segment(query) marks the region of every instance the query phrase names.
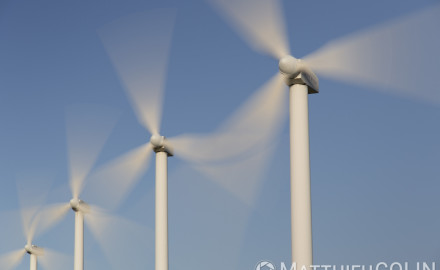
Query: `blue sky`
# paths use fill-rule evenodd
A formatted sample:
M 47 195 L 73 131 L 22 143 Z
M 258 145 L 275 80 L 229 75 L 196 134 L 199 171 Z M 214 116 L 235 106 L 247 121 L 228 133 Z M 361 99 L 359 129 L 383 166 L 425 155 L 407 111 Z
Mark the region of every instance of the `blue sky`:
M 0 5 L 0 212 L 5 213 L 19 208 L 16 179 L 25 174 L 39 192 L 47 187 L 33 179 L 41 179 L 52 188 L 47 202 L 69 201 L 65 116 L 67 107 L 80 103 L 97 103 L 120 112 L 120 117 L 98 160 L 100 164 L 145 142 L 149 135 L 138 123 L 133 110 L 97 33 L 97 29 L 114 20 L 134 12 L 159 8 L 177 8 L 176 24 L 172 41 L 165 89 L 162 133 L 167 136 L 196 132 L 210 132 L 277 71 L 277 62 L 271 58 L 252 51 L 207 2 L 202 0 L 166 1 L 14 1 L 5 0 Z M 439 182 L 440 160 L 439 128 L 440 108 L 437 102 L 428 102 L 389 93 L 367 85 L 357 85 L 324 78 L 320 79 L 320 94 L 309 97 L 311 150 L 314 260 L 319 264 L 374 264 L 381 261 L 437 261 L 440 248 Z M 274 134 L 273 143 L 276 148 L 257 200 L 252 206 L 245 205 L 205 177 L 190 170 L 177 158 L 169 159 L 169 192 L 170 268 L 193 269 L 252 269 L 260 260 L 290 261 L 289 136 L 286 121 L 281 133 Z M 314 1 L 283 1 L 292 53 L 298 57 L 305 56 L 330 41 L 439 4 L 434 0 L 410 1 L 377 1 Z M 154 170 L 150 169 L 116 213 L 152 230 L 154 225 Z M 146 229 L 141 236 L 130 235 L 130 231 L 114 235 L 126 256 L 117 259 L 130 261 L 133 269 L 153 269 L 153 243 L 151 231 Z M 71 255 L 73 250 L 73 213 L 69 212 L 66 218 L 49 232 L 35 239 L 36 244 Z M 26 242 L 15 234 L 20 221 L 6 220 L 7 213 L 0 220 L 6 229 L 0 239 L 0 254 L 21 247 Z M 86 269 L 108 269 L 109 263 L 90 233 L 86 231 Z M 431 26 L 420 31 L 431 31 L 434 40 L 437 27 Z M 17 269 L 28 269 L 26 259 Z

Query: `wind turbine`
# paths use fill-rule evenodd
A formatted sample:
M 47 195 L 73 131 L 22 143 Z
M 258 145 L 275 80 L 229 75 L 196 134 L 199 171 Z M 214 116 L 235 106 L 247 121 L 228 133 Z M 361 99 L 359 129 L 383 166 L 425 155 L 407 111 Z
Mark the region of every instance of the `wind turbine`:
M 105 47 L 129 97 L 139 122 L 151 135 L 149 142 L 113 161 L 96 172 L 96 177 L 103 180 L 98 186 L 106 187 L 111 195 L 107 197 L 119 201 L 126 195 L 145 170 L 150 156 L 154 150 L 156 157 L 155 222 L 155 256 L 156 270 L 168 270 L 168 194 L 167 161 L 169 156 L 179 156 L 193 165 L 206 169 L 214 163 L 235 158 L 235 160 L 244 160 L 243 156 L 255 156 L 256 144 L 263 148 L 267 148 L 263 141 L 270 137 L 270 131 L 261 132 L 260 125 L 279 127 L 284 106 L 276 106 L 283 97 L 282 90 L 273 95 L 272 87 L 283 82 L 276 78 L 258 92 L 212 134 L 184 135 L 166 139 L 160 132 L 164 83 L 174 19 L 174 10 L 157 10 L 153 12 L 140 12 L 117 20 L 101 28 L 99 34 Z M 256 190 L 251 187 L 243 188 L 243 183 L 222 181 L 217 179 L 217 183 L 247 203 L 251 203 Z M 128 180 L 120 177 L 127 174 L 131 175 Z M 255 133 L 253 137 L 248 136 Z
M 431 59 L 439 59 L 438 48 L 440 44 L 440 38 L 431 36 L 432 32 L 425 29 L 433 29 L 439 22 L 440 8 L 439 4 L 410 17 L 390 23 L 328 43 L 321 49 L 301 59 L 297 59 L 290 54 L 288 40 L 285 30 L 281 1 L 251 0 L 208 0 L 239 33 L 253 49 L 278 59 L 279 70 L 290 89 L 290 159 L 291 181 L 291 245 L 292 259 L 300 270 L 313 264 L 312 251 L 312 240 L 309 137 L 308 116 L 308 94 L 319 93 L 319 83 L 314 71 L 331 78 L 357 83 L 373 85 L 385 88 L 392 88 L 397 90 L 396 94 L 420 98 L 436 102 L 440 102 L 440 93 L 436 90 L 433 78 L 438 76 L 439 62 Z M 420 81 L 414 78 L 422 78 L 423 87 L 419 87 Z
M 279 60 L 279 70 L 283 76 L 277 76 L 278 80 L 283 80 L 290 89 L 289 101 L 290 105 L 290 155 L 291 177 L 291 209 L 292 259 L 299 269 L 312 265 L 312 238 L 311 215 L 310 166 L 309 139 L 308 112 L 308 94 L 319 93 L 319 85 L 318 78 L 306 64 L 290 55 L 288 44 L 281 18 L 282 13 L 278 1 L 266 1 L 262 0 L 252 1 L 241 0 L 237 1 L 213 0 L 212 2 L 244 34 L 251 45 L 258 50 L 268 54 Z M 273 89 L 274 93 L 285 87 L 280 83 L 277 89 Z
M 130 267 L 129 256 L 139 256 L 139 251 L 144 251 L 145 243 L 148 239 L 149 229 L 124 218 L 112 215 L 109 211 L 118 206 L 119 200 L 112 196 L 110 202 L 101 199 L 110 196 L 104 192 L 105 186 L 98 185 L 97 190 L 93 188 L 95 184 L 92 172 L 98 158 L 120 115 L 119 111 L 112 108 L 96 104 L 78 104 L 68 107 L 66 113 L 66 126 L 67 150 L 69 165 L 69 183 L 72 199 L 67 203 L 61 204 L 73 210 L 75 214 L 74 259 L 74 270 L 84 270 L 84 229 L 85 223 L 100 246 L 112 268 L 119 269 L 124 266 Z M 136 239 L 141 240 L 139 244 L 134 243 L 124 244 L 132 235 L 136 235 Z M 129 181 L 133 175 L 126 174 L 123 179 Z M 122 265 L 120 258 L 123 254 L 127 256 Z M 118 239 L 118 245 L 113 244 L 112 239 Z M 84 196 L 92 203 L 83 201 Z
M 72 199 L 66 203 L 53 204 L 45 207 L 40 207 L 49 192 L 48 187 L 39 193 L 43 180 L 32 177 L 33 181 L 25 185 L 26 189 L 32 190 L 26 194 L 19 194 L 22 207 L 21 213 L 23 226 L 27 241 L 26 248 L 5 257 L 0 266 L 12 267 L 18 263 L 23 254 L 27 252 L 31 255 L 31 262 L 34 266 L 37 259 L 43 252 L 42 248 L 32 245 L 32 240 L 36 232 L 40 233 L 61 220 L 71 208 L 75 213 L 74 264 L 74 270 L 84 269 L 84 223 L 86 222 L 95 238 L 101 246 L 108 259 L 113 262 L 117 261 L 116 255 L 121 251 L 117 247 L 106 242 L 110 235 L 114 238 L 120 236 L 128 236 L 132 233 L 143 239 L 149 229 L 122 218 L 111 215 L 104 209 L 95 205 L 89 205 L 81 199 L 82 194 L 87 182 L 86 180 L 115 124 L 120 112 L 116 110 L 95 104 L 79 104 L 70 106 L 67 110 L 66 119 L 67 148 L 70 175 L 69 180 Z M 40 260 L 44 268 L 53 267 L 53 257 L 58 258 L 61 254 L 45 249 L 44 255 Z M 99 191 L 86 194 L 94 202 L 99 202 Z M 38 188 L 29 188 L 30 183 L 36 184 Z M 115 203 L 103 206 L 109 208 L 114 207 Z M 58 267 L 65 267 L 66 263 L 58 263 Z M 127 249 L 126 244 L 123 249 Z M 28 201 L 28 203 L 21 202 Z
M 37 270 L 39 260 L 45 269 L 56 269 L 54 264 L 58 265 L 57 261 L 63 258 L 61 254 L 50 249 L 44 249 L 33 244 L 33 239 L 37 236 L 42 234 L 49 229 L 67 213 L 68 208 L 64 205 L 54 204 L 43 206 L 43 204 L 47 194 L 47 190 L 42 190 L 38 188 L 29 189 L 29 183 L 26 183 L 27 188 L 24 190 L 18 188 L 18 192 L 20 204 L 20 210 L 5 214 L 1 216 L 11 223 L 13 229 L 20 228 L 16 226 L 16 219 L 21 219 L 22 232 L 26 240 L 26 245 L 22 248 L 8 253 L 0 257 L 0 268 L 6 270 L 13 269 L 19 264 L 26 253 L 30 255 L 30 270 Z M 12 231 L 6 236 L 2 237 L 4 243 L 11 243 L 16 241 L 7 241 L 8 237 L 15 237 L 19 234 Z M 37 183 L 41 186 L 41 182 L 34 178 Z
M 116 110 L 94 104 L 82 104 L 69 107 L 66 117 L 66 128 L 69 164 L 70 175 L 69 180 L 72 198 L 67 205 L 75 212 L 75 223 L 74 227 L 75 231 L 74 242 L 74 270 L 80 270 L 84 269 L 84 227 L 85 215 L 90 216 L 85 220 L 91 223 L 96 222 L 97 214 L 106 214 L 102 210 L 83 201 L 80 197 L 86 183 L 87 177 L 95 164 L 98 157 L 103 147 L 115 125 L 119 114 Z M 91 230 L 96 234 L 97 230 Z M 92 193 L 91 199 L 94 198 Z M 97 237 L 99 240 L 103 238 Z
M 30 243 L 27 243 L 24 247 L 24 248 L 16 250 L 0 256 L 0 266 L 4 269 L 6 270 L 13 269 L 19 264 L 26 253 L 30 254 L 30 270 L 37 270 L 37 257 L 43 256 L 44 254 L 44 249 Z
M 26 235 L 27 241 L 26 245 L 22 248 L 8 253 L 0 256 L 0 267 L 5 270 L 14 269 L 21 261 L 26 253 L 28 253 L 30 257 L 30 270 L 37 270 L 37 258 L 44 255 L 44 249 L 31 243 L 33 239 L 32 239 L 30 235 Z
M 155 262 L 157 270 L 163 270 L 168 269 L 168 203 L 167 162 L 168 156 L 173 156 L 173 150 L 165 138 L 159 132 L 162 97 L 162 91 L 173 24 L 173 13 L 161 10 L 152 14 L 138 13 L 112 23 L 100 30 L 100 34 L 106 45 L 118 71 L 127 85 L 127 89 L 143 126 L 150 132 L 151 137 L 146 149 L 141 150 L 140 155 L 133 158 L 144 161 L 139 170 L 146 166 L 152 149 L 156 154 L 156 186 L 155 251 Z M 139 53 L 139 46 L 145 46 L 142 50 L 143 54 L 134 55 L 133 50 Z M 146 26 L 142 33 L 136 32 L 140 26 Z M 144 90 L 150 90 L 146 95 Z M 144 22 L 150 20 L 151 24 Z M 132 57 L 126 57 L 129 53 Z

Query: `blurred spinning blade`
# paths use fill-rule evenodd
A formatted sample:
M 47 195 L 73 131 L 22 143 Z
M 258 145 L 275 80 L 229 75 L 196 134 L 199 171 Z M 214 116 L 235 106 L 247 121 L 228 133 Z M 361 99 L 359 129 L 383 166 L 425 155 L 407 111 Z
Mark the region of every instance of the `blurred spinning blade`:
M 277 74 L 256 93 L 214 133 L 206 135 L 185 135 L 170 139 L 176 154 L 188 161 L 195 163 L 194 167 L 239 198 L 247 204 L 252 203 L 259 188 L 264 169 L 270 156 L 270 148 L 276 144 L 278 135 L 284 119 L 287 115 L 287 93 L 282 76 Z M 213 7 L 219 11 L 247 43 L 251 48 L 279 59 L 289 54 L 289 44 L 280 0 L 209 0 Z M 225 172 L 230 172 L 229 177 L 225 176 Z
M 68 208 L 67 204 L 62 204 L 44 205 L 48 195 L 50 188 L 51 177 L 47 172 L 43 173 L 40 171 L 34 171 L 30 173 L 20 173 L 17 177 L 16 181 L 17 185 L 17 189 L 20 207 L 19 211 L 21 216 L 23 232 L 27 244 L 31 244 L 34 237 L 45 232 L 48 229 L 60 220 L 67 212 L 69 208 Z
M 107 107 L 91 104 L 82 104 L 80 105 L 72 106 L 68 109 L 66 119 L 66 131 L 68 151 L 70 175 L 70 184 L 73 197 L 78 198 L 84 185 L 84 181 L 95 163 L 101 150 L 115 125 L 120 113 Z
M 55 204 L 39 207 L 37 211 L 36 210 L 34 214 L 28 225 L 24 224 L 23 223 L 23 227 L 27 228 L 26 235 L 27 244 L 32 244 L 33 238 L 36 236 L 41 234 L 45 232 L 61 220 L 67 213 L 70 208 L 69 204 L 63 203 L 65 204 Z M 21 209 L 21 212 L 28 212 L 28 209 Z M 32 213 L 35 208 L 31 208 Z
M 91 174 L 89 183 L 84 193 L 84 197 L 90 197 L 101 206 L 105 205 L 107 209 L 113 209 L 117 207 L 128 194 L 141 177 L 142 177 L 148 168 L 150 158 L 153 152 L 151 144 L 147 143 L 136 148 L 122 155 L 98 168 Z
M 240 34 L 246 41 L 248 45 L 261 52 L 268 54 L 277 59 L 289 54 L 289 46 L 287 38 L 284 16 L 281 8 L 281 4 L 279 0 L 209 0 L 213 5 Z
M 27 244 L 31 244 L 36 232 L 36 228 L 37 222 L 38 217 L 37 214 L 40 209 L 40 206 L 36 207 L 26 208 L 20 208 L 20 212 L 22 219 L 22 226 L 25 239 L 26 237 L 26 242 Z
M 19 264 L 23 257 L 26 253 L 26 251 L 22 248 L 23 249 L 16 250 L 0 256 L 0 269 L 4 270 L 8 270 L 13 269 Z
M 73 264 L 73 260 L 72 256 L 67 255 L 48 248 L 44 248 L 44 255 L 38 257 L 38 261 L 41 265 L 43 269 L 50 270 L 54 270 L 65 269 L 67 265 L 71 265 Z
M 51 176 L 47 172 L 43 172 L 39 170 L 34 170 L 31 172 L 22 172 L 16 175 L 16 184 L 20 210 L 19 211 L 21 216 L 21 222 L 23 230 L 23 234 L 26 239 L 28 244 L 31 242 L 36 232 L 36 219 L 38 219 L 38 214 L 46 200 L 50 189 Z
M 91 207 L 91 213 L 86 216 L 85 221 L 93 235 L 100 245 L 105 255 L 114 269 L 144 269 L 146 265 L 141 265 L 137 264 L 141 257 L 143 262 L 151 262 L 151 267 L 153 264 L 153 250 L 150 243 L 154 243 L 154 234 L 152 230 L 147 227 L 138 224 L 132 221 L 112 215 L 97 207 Z
M 170 45 L 174 22 L 175 12 L 163 9 L 159 10 L 138 13 L 122 18 L 107 25 L 99 30 L 99 34 L 104 45 L 131 101 L 137 115 L 139 122 L 152 134 L 159 134 L 162 111 L 164 85 Z
M 437 78 L 440 74 L 440 35 L 437 34 L 440 23 L 440 5 L 437 4 L 414 14 L 330 42 L 317 51 L 304 58 L 314 71 L 323 76 L 352 83 L 369 85 L 379 87 L 383 91 L 401 96 L 412 97 L 435 103 L 440 103 L 440 93 L 437 82 Z
M 260 189 L 263 176 L 272 152 L 278 141 L 277 136 L 287 115 L 287 94 L 282 76 L 277 74 L 250 98 L 233 114 L 223 123 L 217 131 L 207 135 L 184 135 L 168 139 L 175 150 L 175 155 L 180 157 L 189 162 L 189 164 L 248 205 L 253 203 Z
M 36 234 L 41 234 L 45 232 L 60 221 L 62 219 L 63 219 L 70 209 L 70 204 L 66 203 L 60 203 L 56 204 L 53 204 L 45 206 L 38 213 L 34 223 Z
M 267 83 L 257 91 L 213 133 L 206 135 L 183 135 L 168 139 L 175 150 L 175 154 L 188 161 L 197 163 L 214 162 L 220 162 L 229 159 L 238 158 L 248 156 L 260 150 L 277 141 L 276 134 L 278 134 L 287 114 L 287 93 L 283 79 L 281 75 L 277 74 Z
M 202 165 L 198 164 L 194 165 L 193 167 L 230 193 L 247 205 L 251 206 L 255 203 L 257 196 L 261 190 L 265 173 L 269 165 L 269 160 L 275 150 L 276 142 L 274 144 L 258 152 L 237 160 L 235 159 L 225 162 L 212 164 L 208 163 Z
M 170 179 L 182 179 L 186 181 L 175 181 L 169 187 L 169 207 L 173 222 L 169 223 L 170 233 L 170 245 L 172 252 L 179 255 L 173 257 L 173 265 L 197 265 L 198 269 L 218 270 L 223 269 L 243 269 L 237 264 L 243 254 L 243 242 L 246 238 L 248 227 L 248 219 L 253 214 L 255 209 L 245 204 L 233 194 L 223 190 L 215 183 L 211 182 L 188 166 L 181 166 L 170 175 Z M 181 198 L 183 193 L 185 198 Z M 146 204 L 142 203 L 140 207 Z

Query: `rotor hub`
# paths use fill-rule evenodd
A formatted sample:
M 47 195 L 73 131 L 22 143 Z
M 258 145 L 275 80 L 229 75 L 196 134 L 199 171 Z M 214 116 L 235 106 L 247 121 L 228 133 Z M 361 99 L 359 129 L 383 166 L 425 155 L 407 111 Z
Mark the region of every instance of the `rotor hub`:
M 169 155 L 167 156 L 173 156 L 173 149 L 171 145 L 164 135 L 162 136 L 158 134 L 154 135 L 152 135 L 150 139 L 150 142 L 153 147 L 153 149 L 156 153 L 159 152 L 165 152 Z
M 282 74 L 288 77 L 296 77 L 300 72 L 300 62 L 301 60 L 289 55 L 287 55 L 280 59 L 279 64 L 279 69 Z
M 32 255 L 41 256 L 44 254 L 44 249 L 35 245 L 30 244 L 26 244 L 24 248 L 27 253 Z
M 317 77 L 308 65 L 299 59 L 292 56 L 288 55 L 280 59 L 279 64 L 279 69 L 281 74 L 284 75 L 286 84 L 290 86 L 297 84 L 307 85 L 309 94 L 318 93 L 319 91 L 319 82 Z
M 77 198 L 75 198 L 70 200 L 70 205 L 73 211 L 77 212 L 80 211 L 85 213 L 89 211 L 90 209 L 89 205 L 83 201 Z

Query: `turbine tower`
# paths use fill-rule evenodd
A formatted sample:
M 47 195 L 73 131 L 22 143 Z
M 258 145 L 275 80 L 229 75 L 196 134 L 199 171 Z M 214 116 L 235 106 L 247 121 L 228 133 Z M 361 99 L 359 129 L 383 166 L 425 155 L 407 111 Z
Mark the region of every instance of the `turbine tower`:
M 74 247 L 74 270 L 80 270 L 84 269 L 84 215 L 89 212 L 90 208 L 84 201 L 77 199 L 79 198 L 75 198 L 70 201 L 70 205 L 72 209 L 75 213 L 75 224 Z
M 173 156 L 173 152 L 171 146 L 166 141 L 165 136 L 152 135 L 150 142 L 153 146 L 153 149 L 156 154 L 156 168 L 155 205 L 155 249 L 156 251 L 155 256 L 156 270 L 168 270 L 168 183 L 167 170 L 168 166 L 167 160 L 169 156 Z
M 280 60 L 279 65 L 280 72 L 285 76 L 285 80 L 290 89 L 289 97 L 290 109 L 290 156 L 291 178 L 291 234 L 292 240 L 291 247 L 293 261 L 297 263 L 297 267 L 301 270 L 304 266 L 308 267 L 313 264 L 312 233 L 311 200 L 309 136 L 308 101 L 308 94 L 318 93 L 319 89 L 318 80 L 316 76 L 312 71 L 302 64 L 301 60 L 295 58 L 291 56 L 285 56 Z

